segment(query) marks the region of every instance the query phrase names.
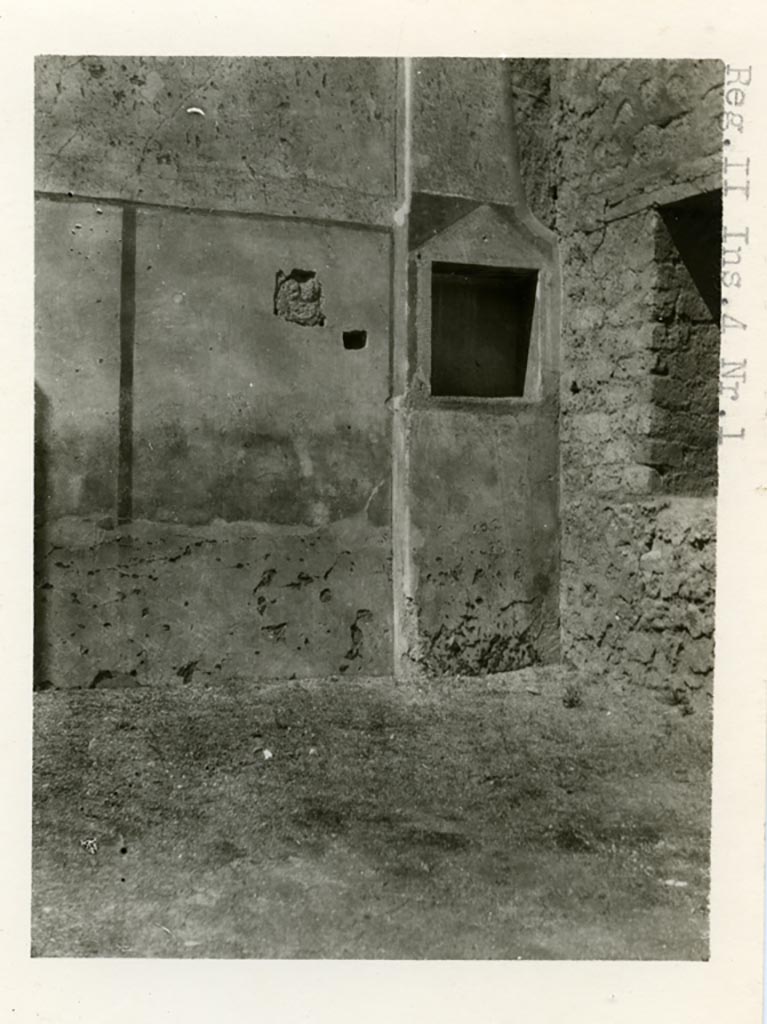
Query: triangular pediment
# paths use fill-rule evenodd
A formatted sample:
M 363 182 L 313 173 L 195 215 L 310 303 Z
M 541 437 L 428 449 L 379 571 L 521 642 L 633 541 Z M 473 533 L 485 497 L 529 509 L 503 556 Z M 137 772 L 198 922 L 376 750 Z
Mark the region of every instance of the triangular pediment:
M 420 233 L 427 236 L 421 243 L 411 247 L 412 253 L 419 253 L 432 259 L 462 262 L 482 262 L 483 257 L 492 262 L 503 260 L 515 264 L 538 267 L 547 261 L 540 247 L 540 243 L 518 217 L 515 207 L 484 203 L 480 204 L 467 200 L 457 200 L 450 205 L 450 197 L 428 197 L 444 201 L 441 205 L 420 199 L 412 208 L 418 212 Z M 424 210 L 435 211 L 438 215 L 432 221 L 433 231 L 425 232 Z M 411 229 L 411 240 L 415 235 Z

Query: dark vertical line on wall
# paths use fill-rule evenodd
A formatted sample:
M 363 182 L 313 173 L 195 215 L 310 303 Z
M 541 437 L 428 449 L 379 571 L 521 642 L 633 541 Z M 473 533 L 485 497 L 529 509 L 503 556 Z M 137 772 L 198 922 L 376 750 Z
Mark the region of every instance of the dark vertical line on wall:
M 118 479 L 117 488 L 117 523 L 131 522 L 133 511 L 133 387 L 134 365 L 136 261 L 136 207 L 124 206 L 122 214 L 122 233 L 120 299 L 120 360 L 119 415 Z
M 34 589 L 33 606 L 33 689 L 46 689 L 52 684 L 49 678 L 51 643 L 49 623 L 50 611 L 46 573 L 50 542 L 48 525 L 52 517 L 52 510 L 50 506 L 50 449 L 51 445 L 50 422 L 50 400 L 36 380 L 34 386 L 34 515 L 33 570 Z

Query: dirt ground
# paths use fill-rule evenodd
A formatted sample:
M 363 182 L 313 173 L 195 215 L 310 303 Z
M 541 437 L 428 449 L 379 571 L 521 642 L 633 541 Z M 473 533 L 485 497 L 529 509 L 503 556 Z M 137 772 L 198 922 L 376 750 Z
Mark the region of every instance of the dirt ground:
M 166 687 L 36 693 L 32 952 L 36 956 L 457 959 L 705 959 L 707 950 L 710 777 L 710 696 L 701 693 L 693 704 L 608 681 L 577 681 L 565 671 L 550 668 L 500 676 L 403 684 L 387 679 L 262 682 L 193 679 Z

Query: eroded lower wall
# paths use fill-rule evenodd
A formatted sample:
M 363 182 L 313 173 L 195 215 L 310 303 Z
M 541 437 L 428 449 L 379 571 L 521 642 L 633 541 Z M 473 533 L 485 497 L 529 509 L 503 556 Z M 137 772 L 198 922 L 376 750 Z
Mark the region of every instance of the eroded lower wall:
M 86 518 L 59 521 L 48 530 L 48 555 L 41 576 L 41 620 L 47 625 L 41 677 L 60 687 L 89 687 L 101 673 L 133 674 L 140 683 L 161 684 L 196 673 L 231 679 L 390 672 L 390 542 L 387 528 L 371 524 L 365 511 L 321 528 L 281 528 L 247 523 L 171 524 L 143 521 L 119 530 L 105 530 Z
M 569 541 L 563 552 L 563 645 L 568 659 L 584 672 L 598 675 L 607 670 L 648 687 L 710 688 L 713 676 L 716 512 L 714 498 L 670 498 L 625 501 L 584 499 L 570 501 L 564 513 L 563 528 Z

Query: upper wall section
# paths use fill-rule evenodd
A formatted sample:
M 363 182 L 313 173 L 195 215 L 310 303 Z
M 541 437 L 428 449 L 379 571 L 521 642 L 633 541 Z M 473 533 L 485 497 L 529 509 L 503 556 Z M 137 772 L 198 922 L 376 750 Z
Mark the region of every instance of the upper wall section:
M 511 77 L 521 177 L 530 209 L 547 227 L 558 228 L 563 235 L 584 222 L 590 229 L 656 203 L 667 203 L 720 187 L 722 97 L 724 74 L 722 62 L 710 60 L 656 60 L 514 59 L 507 61 Z
M 390 221 L 395 192 L 395 118 L 397 103 L 397 62 L 392 59 L 264 59 L 221 57 L 100 57 L 42 56 L 36 62 L 36 188 L 40 191 L 184 206 L 381 223 Z
M 518 177 L 512 153 L 509 68 L 504 60 L 494 59 L 426 58 L 413 61 L 413 182 L 415 191 L 467 197 L 478 200 L 514 205 L 520 198 L 516 185 Z
M 520 173 L 528 206 L 537 219 L 550 229 L 554 228 L 557 185 L 554 175 L 554 160 L 552 132 L 551 93 L 551 59 L 514 58 L 507 61 L 512 85 L 514 109 L 514 125 L 516 134 Z
M 577 227 L 589 230 L 657 203 L 667 203 L 720 188 L 723 63 L 711 60 L 557 60 L 552 62 L 552 102 L 555 142 L 558 153 L 558 229 L 562 235 Z

